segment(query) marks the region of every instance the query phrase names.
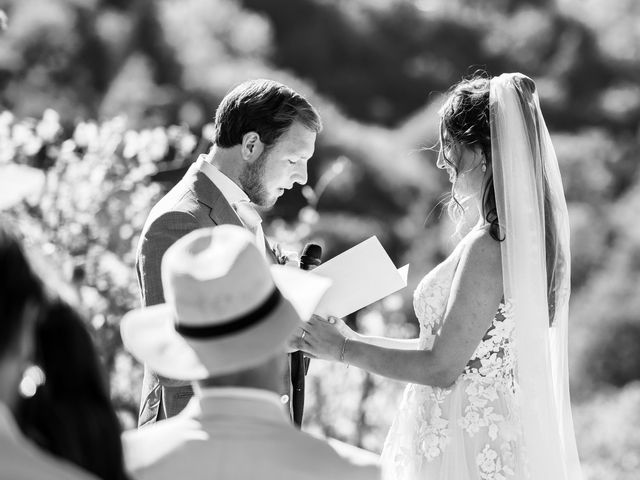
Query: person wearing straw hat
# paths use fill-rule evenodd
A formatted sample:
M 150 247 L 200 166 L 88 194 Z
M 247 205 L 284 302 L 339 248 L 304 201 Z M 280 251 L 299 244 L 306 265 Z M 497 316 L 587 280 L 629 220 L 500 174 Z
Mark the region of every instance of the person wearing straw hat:
M 165 291 L 166 303 L 129 312 L 122 320 L 121 331 L 125 347 L 138 359 L 160 374 L 194 383 L 195 396 L 181 413 L 172 418 L 125 433 L 123 439 L 128 467 L 135 478 L 172 479 L 187 475 L 189 479 L 306 479 L 327 478 L 362 479 L 379 477 L 377 466 L 354 464 L 339 455 L 325 442 L 300 431 L 293 426 L 279 395 L 280 380 L 287 366 L 285 351 L 287 339 L 308 320 L 330 284 L 328 280 L 292 267 L 268 264 L 260 252 L 251 233 L 237 226 L 225 225 L 196 230 L 179 240 L 168 249 L 162 263 L 162 281 Z
M 278 263 L 278 257 L 265 239 L 260 216 L 254 206 L 271 208 L 283 193 L 297 183 L 304 184 L 307 180 L 307 163 L 314 153 L 316 136 L 322 127 L 319 115 L 306 99 L 285 85 L 269 80 L 253 80 L 240 84 L 225 96 L 216 112 L 212 137 L 213 145 L 207 155 L 200 155 L 177 185 L 153 207 L 141 233 L 136 258 L 136 267 L 143 305 L 150 306 L 165 302 L 160 271 L 162 257 L 168 247 L 181 237 L 198 228 L 227 224 L 243 226 L 254 234 L 259 249 L 272 263 Z M 142 425 L 173 416 L 183 409 L 193 394 L 190 384 L 157 375 L 145 367 L 138 424 Z M 289 392 L 290 384 L 283 375 L 281 393 Z

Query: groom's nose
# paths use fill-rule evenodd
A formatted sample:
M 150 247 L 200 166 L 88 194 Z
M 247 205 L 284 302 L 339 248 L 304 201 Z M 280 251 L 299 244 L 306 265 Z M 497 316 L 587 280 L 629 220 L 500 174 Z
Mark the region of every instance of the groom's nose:
M 298 183 L 301 185 L 305 185 L 308 179 L 307 166 L 307 162 L 303 161 L 297 162 L 296 168 L 293 179 L 293 183 Z
M 446 165 L 442 151 L 441 150 L 438 154 L 436 165 L 439 169 L 444 169 Z

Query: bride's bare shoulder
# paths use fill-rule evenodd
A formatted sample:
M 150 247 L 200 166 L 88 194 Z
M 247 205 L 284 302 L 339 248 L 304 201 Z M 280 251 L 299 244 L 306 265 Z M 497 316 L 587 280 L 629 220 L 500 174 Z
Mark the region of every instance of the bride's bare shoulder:
M 492 237 L 488 228 L 484 228 L 471 231 L 465 240 L 464 250 L 461 257 L 461 262 L 466 269 L 469 269 L 480 275 L 485 275 L 493 277 L 500 276 L 502 272 L 501 257 L 501 243 Z

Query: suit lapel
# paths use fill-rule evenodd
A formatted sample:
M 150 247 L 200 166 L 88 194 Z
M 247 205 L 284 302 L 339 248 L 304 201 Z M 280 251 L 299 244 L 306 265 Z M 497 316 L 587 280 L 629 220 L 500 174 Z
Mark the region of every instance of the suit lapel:
M 209 216 L 216 224 L 232 224 L 246 228 L 235 211 L 221 193 L 217 201 L 211 208 Z
M 215 184 L 203 173 L 193 167 L 195 176 L 194 184 L 194 189 L 197 200 L 210 208 L 209 216 L 215 225 L 230 224 L 246 228 L 235 211 Z M 265 249 L 267 258 L 275 264 L 279 263 L 277 258 L 265 235 Z
M 202 172 L 195 168 L 195 178 L 193 186 L 196 197 L 199 202 L 210 208 L 209 216 L 216 225 L 229 224 L 245 227 L 237 215 L 235 211 L 215 184 Z

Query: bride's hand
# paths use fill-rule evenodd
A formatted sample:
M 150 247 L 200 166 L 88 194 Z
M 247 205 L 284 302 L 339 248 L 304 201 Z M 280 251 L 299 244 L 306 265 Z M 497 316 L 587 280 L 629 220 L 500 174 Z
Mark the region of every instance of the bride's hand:
M 319 316 L 313 315 L 315 317 L 326 322 L 332 323 L 337 330 L 345 337 L 351 339 L 356 339 L 359 335 L 346 324 L 341 318 L 335 317 L 330 317 L 326 320 Z
M 349 336 L 350 331 L 352 335 L 356 334 L 340 320 L 333 317 L 327 319 L 314 315 L 303 327 L 303 334 L 300 335 L 300 349 L 314 357 L 326 360 L 339 361 L 342 353 L 342 349 L 345 338 L 354 338 Z

